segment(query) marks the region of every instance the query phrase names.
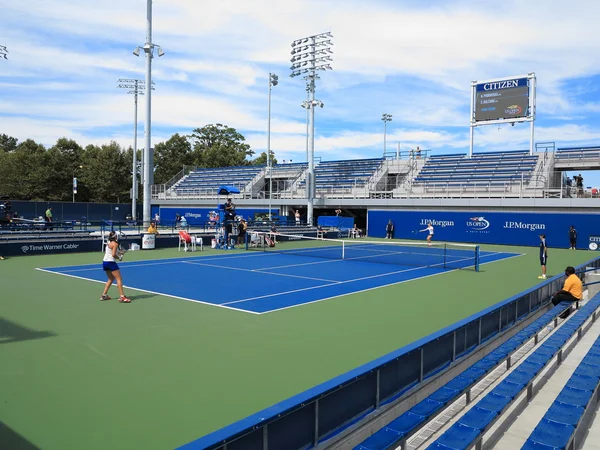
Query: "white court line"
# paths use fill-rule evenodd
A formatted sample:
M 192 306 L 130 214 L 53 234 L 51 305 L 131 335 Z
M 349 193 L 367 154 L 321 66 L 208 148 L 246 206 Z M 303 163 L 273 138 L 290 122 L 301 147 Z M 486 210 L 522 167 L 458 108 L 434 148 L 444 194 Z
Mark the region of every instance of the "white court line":
M 258 299 L 265 298 L 299 292 L 308 290 L 319 289 L 326 287 L 333 286 L 341 284 L 346 284 L 358 281 L 375 278 L 384 277 L 389 275 L 423 269 L 425 267 L 414 267 L 416 268 L 405 269 L 398 271 L 375 275 L 343 281 L 339 281 L 334 283 L 313 287 L 299 289 L 261 296 L 230 302 L 223 303 L 223 305 L 228 305 L 238 303 L 245 302 Z
M 80 269 L 71 269 L 73 270 L 64 269 L 59 272 L 52 271 L 53 273 L 69 273 L 90 271 L 94 271 L 101 270 L 100 264 L 93 264 L 88 267 Z M 157 265 L 176 264 L 182 261 L 168 261 L 166 262 L 161 262 L 145 264 L 121 264 L 120 269 L 132 267 L 144 267 Z M 73 267 L 78 267 L 77 265 Z M 48 270 L 46 271 L 50 271 L 52 270 Z
M 440 262 L 439 264 L 428 266 L 422 266 L 390 272 L 358 278 L 355 278 L 350 280 L 333 282 L 330 284 L 287 291 L 244 299 L 223 303 L 223 305 L 227 305 L 245 302 L 265 298 L 299 292 L 327 287 L 341 284 L 345 284 L 377 278 L 385 277 L 391 275 L 429 268 L 433 268 L 445 264 Z M 454 271 L 463 269 L 452 269 L 442 273 Z M 396 283 L 379 286 L 381 287 L 391 285 Z M 498 252 L 495 254 L 500 254 L 503 252 Z M 303 303 L 304 304 L 308 304 L 313 302 Z M 354 291 L 358 293 L 363 291 Z M 491 254 L 486 256 L 493 256 Z M 353 292 L 348 294 L 355 293 Z
M 169 294 L 145 289 L 137 288 L 125 285 L 123 286 L 129 289 L 136 291 L 148 293 L 192 302 L 203 304 L 205 305 L 223 308 L 239 312 L 248 313 L 256 315 L 260 315 L 261 313 L 236 308 L 227 306 L 223 304 L 216 304 L 187 298 Z M 103 281 L 72 275 L 65 273 L 52 271 L 41 268 L 36 268 L 35 270 L 52 274 L 56 275 L 60 275 L 68 277 L 73 278 L 104 284 L 105 282 Z
M 265 272 L 264 269 L 248 269 L 215 265 L 211 264 L 205 264 L 196 262 L 188 261 L 183 261 L 184 263 L 193 265 L 204 266 L 214 268 L 220 268 L 230 270 L 234 270 L 248 272 L 267 274 L 275 275 L 280 276 L 298 278 L 305 279 L 317 281 L 322 281 L 332 283 L 340 283 L 340 281 L 310 277 L 272 272 Z
M 256 254 L 239 254 L 235 253 L 230 255 L 205 255 L 207 256 L 198 255 L 187 257 L 177 257 L 161 259 L 152 259 L 133 262 L 121 262 L 124 267 L 133 267 L 135 263 L 136 266 L 147 265 L 157 265 L 177 262 L 199 258 L 206 260 L 215 260 L 244 258 L 256 256 Z M 54 266 L 43 268 L 46 269 L 66 269 L 70 267 L 84 267 L 91 266 L 97 267 L 99 263 L 95 263 L 91 264 L 80 265 L 82 264 L 71 266 Z M 152 263 L 150 264 L 142 264 L 144 263 Z
M 296 304 L 259 313 L 262 315 L 307 305 L 353 294 L 364 292 L 385 287 L 392 286 L 412 281 L 440 275 L 463 269 L 454 269 L 447 271 L 418 277 L 374 287 L 337 295 L 321 299 L 319 299 L 303 303 Z M 485 263 L 480 263 L 480 265 L 489 264 L 514 258 L 526 255 L 524 254 L 518 254 L 496 261 L 492 261 Z M 495 252 L 484 256 L 491 256 L 504 253 L 505 252 Z M 418 270 L 424 268 L 419 266 Z

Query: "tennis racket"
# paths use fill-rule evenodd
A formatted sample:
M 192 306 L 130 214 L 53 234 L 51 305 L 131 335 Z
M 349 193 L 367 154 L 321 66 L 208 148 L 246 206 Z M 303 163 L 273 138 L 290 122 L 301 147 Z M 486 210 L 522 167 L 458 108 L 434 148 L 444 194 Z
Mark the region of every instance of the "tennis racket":
M 121 261 L 122 261 L 124 255 L 130 250 L 131 246 L 131 245 L 125 238 L 123 241 L 119 241 L 118 252 L 120 262 Z

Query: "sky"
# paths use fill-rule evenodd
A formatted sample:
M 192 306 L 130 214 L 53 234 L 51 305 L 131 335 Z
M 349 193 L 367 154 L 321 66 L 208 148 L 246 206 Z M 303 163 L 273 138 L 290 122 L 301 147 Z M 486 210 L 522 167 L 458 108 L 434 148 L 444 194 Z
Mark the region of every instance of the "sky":
M 320 73 L 315 96 L 326 105 L 315 112 L 315 156 L 327 160 L 381 157 L 384 143 L 383 113 L 393 114 L 387 126 L 387 151 L 407 151 L 417 145 L 436 154 L 468 152 L 469 145 L 470 82 L 533 73 L 537 78 L 536 142 L 552 142 L 557 147 L 600 145 L 600 43 L 597 20 L 600 15 L 600 3 L 587 0 L 505 0 L 501 2 L 384 0 L 303 0 L 279 2 L 256 0 L 153 0 L 153 43 L 162 46 L 165 56 L 153 58 L 152 145 L 166 140 L 175 133 L 186 134 L 207 124 L 222 123 L 241 131 L 258 156 L 267 147 L 268 73 L 278 74 L 280 83 L 272 89 L 271 105 L 271 147 L 278 160 L 305 161 L 306 111 L 300 106 L 306 95 L 304 79 L 290 77 L 291 43 L 297 39 L 325 32 L 333 34 L 333 70 Z M 1 0 L 0 46 L 8 48 L 8 60 L 0 59 L 0 132 L 23 140 L 30 138 L 50 147 L 61 137 L 74 139 L 83 145 L 108 143 L 112 139 L 129 148 L 133 143 L 134 101 L 125 89 L 117 88 L 119 78 L 145 79 L 145 58 L 133 56 L 133 48 L 146 42 L 146 0 Z M 529 124 L 476 127 L 475 151 L 527 149 L 529 145 Z M 139 148 L 143 146 L 145 99 L 141 96 L 138 111 Z M 586 186 L 600 186 L 600 173 L 583 173 Z

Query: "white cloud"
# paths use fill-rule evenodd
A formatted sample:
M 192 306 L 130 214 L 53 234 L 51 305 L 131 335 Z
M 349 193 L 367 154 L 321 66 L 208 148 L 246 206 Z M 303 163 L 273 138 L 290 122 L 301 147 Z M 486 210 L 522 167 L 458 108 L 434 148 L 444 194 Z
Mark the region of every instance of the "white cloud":
M 152 62 L 156 90 L 153 94 L 153 143 L 166 139 L 174 132 L 187 133 L 208 123 L 225 123 L 242 131 L 258 154 L 266 148 L 267 75 L 271 70 L 280 76 L 280 84 L 272 92 L 272 147 L 289 159 L 303 160 L 305 144 L 305 112 L 299 105 L 305 96 L 303 79 L 289 79 L 290 42 L 300 37 L 329 30 L 334 34 L 334 72 L 323 73 L 317 87 L 317 97 L 327 105 L 316 114 L 316 153 L 333 159 L 380 155 L 383 147 L 381 112 L 393 113 L 393 121 L 388 126 L 388 142 L 408 147 L 417 146 L 454 151 L 468 147 L 469 81 L 536 71 L 538 81 L 537 140 L 592 143 L 600 138 L 593 128 L 600 120 L 600 94 L 590 79 L 600 74 L 596 20 L 600 13 L 600 2 L 546 0 L 543 7 L 534 0 L 508 0 L 500 4 L 466 1 L 413 3 L 351 0 L 284 2 L 229 0 L 202 3 L 195 0 L 154 1 L 154 41 L 162 45 L 167 55 Z M 0 88 L 4 91 L 0 106 L 0 131 L 24 139 L 30 136 L 50 145 L 63 135 L 85 143 L 99 143 L 114 139 L 129 146 L 133 107 L 132 98 L 116 88 L 118 77 L 144 79 L 144 57 L 135 58 L 130 51 L 145 42 L 145 1 L 135 0 L 31 0 L 3 5 L 4 35 L 0 44 L 8 46 L 11 59 L 0 62 Z M 484 127 L 476 131 L 476 143 L 483 148 L 525 148 L 529 137 L 526 125 L 507 128 Z M 145 100 L 140 98 L 139 117 L 143 124 Z

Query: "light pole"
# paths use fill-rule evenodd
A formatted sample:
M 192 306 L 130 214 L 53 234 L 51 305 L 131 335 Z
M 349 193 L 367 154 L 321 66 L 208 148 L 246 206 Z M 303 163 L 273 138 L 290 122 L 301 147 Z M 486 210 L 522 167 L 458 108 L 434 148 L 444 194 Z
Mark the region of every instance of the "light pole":
M 272 162 L 271 158 L 270 135 L 271 113 L 271 93 L 272 87 L 278 85 L 278 76 L 269 72 L 268 104 L 268 113 L 267 136 L 267 170 L 269 174 L 269 199 L 268 206 L 269 210 L 268 215 L 270 223 L 272 220 L 272 213 L 271 209 L 272 197 Z
M 77 193 L 77 179 L 75 176 L 75 172 L 79 169 L 83 169 L 84 166 L 83 165 L 79 165 L 79 166 L 73 169 L 72 178 L 72 201 L 74 204 L 75 200 L 75 196 Z
M 144 81 L 136 79 L 126 79 L 120 78 L 118 88 L 129 89 L 128 94 L 134 94 L 134 137 L 133 152 L 132 175 L 132 196 L 131 194 L 132 202 L 132 220 L 136 220 L 137 200 L 138 196 L 137 189 L 137 135 L 138 121 L 137 117 L 138 105 L 138 95 L 144 95 L 145 85 Z
M 6 47 L 0 45 L 0 58 L 8 59 L 7 54 L 8 56 L 8 51 Z
M 325 104 L 315 99 L 315 82 L 318 77 L 316 72 L 320 70 L 332 70 L 331 64 L 333 51 L 331 49 L 333 35 L 329 32 L 296 40 L 291 44 L 292 48 L 291 52 L 292 56 L 291 77 L 294 77 L 306 74 L 307 86 L 309 94 L 308 100 L 302 103 L 302 106 L 310 110 L 308 130 L 308 138 L 309 143 L 307 181 L 307 223 L 312 225 L 313 217 L 313 203 L 315 195 L 314 162 L 314 107 L 318 105 L 322 108 Z
M 386 140 L 387 122 L 391 122 L 392 120 L 392 116 L 391 114 L 383 113 L 382 116 L 381 120 L 384 122 L 384 151 L 383 153 L 385 158 L 386 150 Z
M 151 88 L 146 91 L 146 100 L 145 135 L 145 146 L 143 154 L 143 226 L 149 226 L 151 219 L 150 169 L 153 164 L 150 152 L 151 146 Z M 158 48 L 158 56 L 161 57 L 165 54 L 160 46 L 152 43 L 152 0 L 147 0 L 147 31 L 146 42 L 143 47 L 137 46 L 132 53 L 136 56 L 139 56 L 141 48 L 146 54 L 146 73 L 145 86 L 152 86 L 152 78 L 151 73 L 154 48 Z

